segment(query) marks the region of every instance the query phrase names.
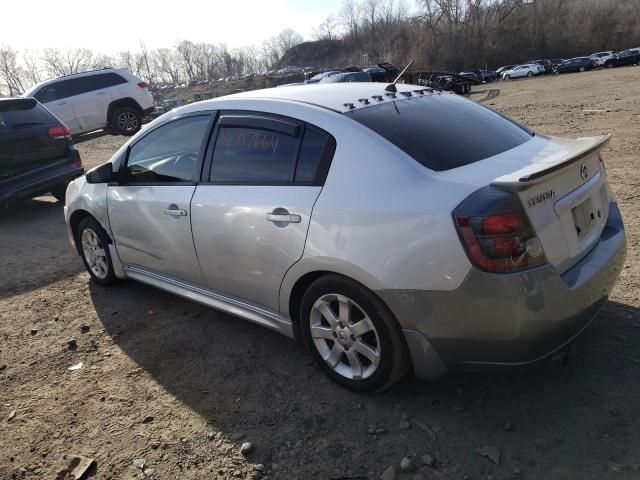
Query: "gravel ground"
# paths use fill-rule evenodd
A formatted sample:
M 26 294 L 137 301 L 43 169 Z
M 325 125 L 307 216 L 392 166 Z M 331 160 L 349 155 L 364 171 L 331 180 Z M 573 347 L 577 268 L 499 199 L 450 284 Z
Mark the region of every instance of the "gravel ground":
M 615 136 L 603 156 L 627 226 L 629 251 L 625 268 L 610 301 L 573 347 L 570 355 L 546 361 L 527 371 L 514 374 L 453 374 L 433 384 L 408 378 L 388 392 L 374 395 L 355 395 L 329 382 L 312 364 L 303 346 L 262 328 L 133 282 L 125 282 L 111 289 L 94 286 L 67 242 L 61 205 L 50 197 L 37 198 L 0 214 L 0 474 L 0 478 L 55 478 L 63 465 L 63 455 L 81 455 L 96 459 L 89 475 L 102 479 L 153 478 L 157 479 L 250 478 L 309 479 L 421 479 L 640 479 L 640 366 L 639 235 L 640 159 L 640 67 L 484 85 L 472 95 L 543 133 L 568 136 L 595 135 L 611 132 Z M 123 138 L 107 136 L 86 141 L 79 145 L 86 166 L 102 163 L 123 142 Z M 248 451 L 241 451 L 244 442 L 252 443 Z M 81 368 L 71 371 L 67 368 L 82 362 Z

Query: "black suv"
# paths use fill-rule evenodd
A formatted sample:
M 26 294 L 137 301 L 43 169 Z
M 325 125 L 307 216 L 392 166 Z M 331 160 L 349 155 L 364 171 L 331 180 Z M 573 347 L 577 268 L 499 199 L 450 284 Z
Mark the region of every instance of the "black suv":
M 63 202 L 68 183 L 75 178 L 84 174 L 84 170 L 79 153 L 72 142 L 69 129 L 48 110 L 34 98 L 10 98 L 0 100 L 0 205 L 6 205 L 15 200 L 22 198 L 29 198 L 48 192 Z
M 616 53 L 614 56 L 606 61 L 605 62 L 604 66 L 608 68 L 613 66 L 614 67 L 622 66 L 627 65 L 633 65 L 637 64 L 640 65 L 640 49 L 630 49 L 620 52 Z

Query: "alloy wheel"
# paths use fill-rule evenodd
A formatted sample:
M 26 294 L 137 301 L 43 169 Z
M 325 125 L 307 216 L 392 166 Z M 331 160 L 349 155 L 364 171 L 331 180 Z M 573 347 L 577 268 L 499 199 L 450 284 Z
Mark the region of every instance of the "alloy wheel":
M 99 279 L 104 279 L 107 277 L 109 270 L 108 263 L 105 250 L 96 232 L 90 228 L 85 228 L 82 232 L 81 240 L 84 258 L 92 273 Z
M 126 133 L 131 133 L 136 131 L 138 127 L 138 117 L 133 113 L 129 111 L 126 111 L 119 114 L 117 118 L 117 124 L 120 131 Z
M 343 295 L 337 294 L 325 294 L 316 301 L 311 309 L 310 320 L 310 330 L 312 339 L 316 349 L 327 365 L 337 373 L 345 378 L 359 380 L 371 377 L 379 367 L 381 358 L 380 341 L 375 326 L 371 319 L 361 307 L 351 299 Z

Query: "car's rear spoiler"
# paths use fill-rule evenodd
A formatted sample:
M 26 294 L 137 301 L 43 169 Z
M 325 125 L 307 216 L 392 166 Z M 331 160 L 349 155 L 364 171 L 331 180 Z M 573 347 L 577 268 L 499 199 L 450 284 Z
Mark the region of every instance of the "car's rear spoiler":
M 606 146 L 610 142 L 611 134 L 601 136 L 595 137 L 582 137 L 574 140 L 568 139 L 553 138 L 554 143 L 563 147 L 550 154 L 542 151 L 540 160 L 534 159 L 534 162 L 521 169 L 493 180 L 492 185 L 509 187 L 522 188 L 527 185 L 534 184 L 544 177 L 564 168 L 589 156 Z

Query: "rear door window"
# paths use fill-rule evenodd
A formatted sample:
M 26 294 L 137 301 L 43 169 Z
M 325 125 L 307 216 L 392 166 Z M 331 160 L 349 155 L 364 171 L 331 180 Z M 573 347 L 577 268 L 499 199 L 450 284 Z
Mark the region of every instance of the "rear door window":
M 323 185 L 335 148 L 335 141 L 332 136 L 320 129 L 297 120 L 258 114 L 239 114 L 229 113 L 221 116 L 218 128 L 209 181 L 218 184 L 249 185 L 281 185 L 285 184 L 308 185 Z
M 95 85 L 96 89 L 101 89 L 110 87 L 115 86 L 121 84 L 127 83 L 127 80 L 121 76 L 112 72 L 107 73 L 99 74 L 95 76 Z
M 78 95 L 92 91 L 97 89 L 95 80 L 95 76 L 91 75 L 79 77 L 66 80 L 68 92 L 68 96 L 73 96 Z
M 354 110 L 344 114 L 371 129 L 398 147 L 424 166 L 435 171 L 447 170 L 473 163 L 504 152 L 518 146 L 532 138 L 533 133 L 523 127 L 488 108 L 450 94 L 426 94 L 419 97 L 393 101 Z
M 212 164 L 211 181 L 216 183 L 237 184 L 279 184 L 291 182 L 295 171 L 296 156 L 299 142 L 298 138 L 279 131 L 249 127 L 231 126 L 221 125 L 218 134 Z

